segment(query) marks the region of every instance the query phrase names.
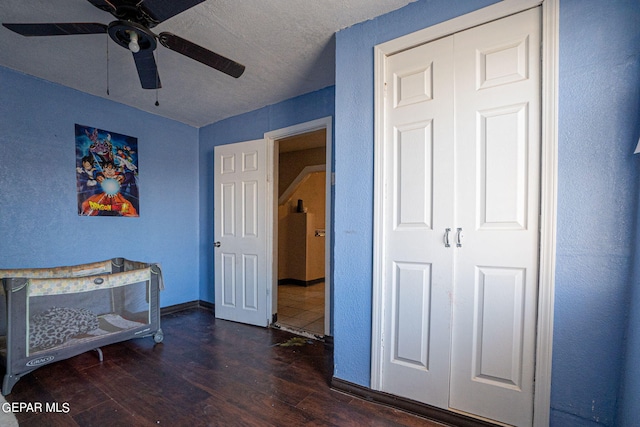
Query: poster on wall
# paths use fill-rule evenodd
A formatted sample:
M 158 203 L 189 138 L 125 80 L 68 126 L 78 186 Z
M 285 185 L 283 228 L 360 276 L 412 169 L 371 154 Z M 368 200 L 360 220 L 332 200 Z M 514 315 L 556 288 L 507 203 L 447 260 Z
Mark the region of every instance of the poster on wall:
M 78 212 L 79 216 L 116 216 L 139 217 L 139 198 L 137 181 L 138 173 L 137 138 L 99 129 L 75 124 L 77 190 Z

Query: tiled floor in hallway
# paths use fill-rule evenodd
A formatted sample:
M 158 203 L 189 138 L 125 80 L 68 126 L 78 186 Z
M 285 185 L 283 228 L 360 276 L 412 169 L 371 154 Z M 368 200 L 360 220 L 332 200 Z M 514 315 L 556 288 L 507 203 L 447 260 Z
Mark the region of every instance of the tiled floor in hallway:
M 282 326 L 301 330 L 318 335 L 324 335 L 325 287 L 325 283 L 323 282 L 307 286 L 287 284 L 278 285 L 278 323 Z

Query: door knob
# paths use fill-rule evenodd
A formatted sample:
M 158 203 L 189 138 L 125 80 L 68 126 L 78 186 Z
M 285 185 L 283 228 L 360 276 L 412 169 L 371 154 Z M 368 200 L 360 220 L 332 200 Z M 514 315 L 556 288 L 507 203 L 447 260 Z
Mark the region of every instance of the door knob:
M 450 247 L 449 236 L 449 234 L 451 230 L 451 228 L 447 228 L 445 229 L 444 240 L 444 246 L 446 247 Z
M 221 246 L 221 243 L 218 241 L 213 243 L 214 247 L 216 247 L 216 248 Z

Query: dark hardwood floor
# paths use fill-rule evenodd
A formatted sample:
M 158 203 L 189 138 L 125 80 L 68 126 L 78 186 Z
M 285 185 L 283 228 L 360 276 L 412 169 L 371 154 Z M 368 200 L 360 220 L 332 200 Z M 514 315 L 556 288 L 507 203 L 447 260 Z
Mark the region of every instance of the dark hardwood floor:
M 280 330 L 259 328 L 215 319 L 210 311 L 203 309 L 189 309 L 161 317 L 165 340 L 156 346 L 151 338 L 138 339 L 103 347 L 104 361 L 100 363 L 94 351 L 40 368 L 22 378 L 6 398 L 8 402 L 56 402 L 61 409 L 68 407 L 68 412 L 16 413 L 20 426 L 191 426 L 442 426 L 438 423 L 329 389 L 333 366 L 331 345 L 318 341 L 310 341 L 301 346 L 279 346 L 296 336 Z

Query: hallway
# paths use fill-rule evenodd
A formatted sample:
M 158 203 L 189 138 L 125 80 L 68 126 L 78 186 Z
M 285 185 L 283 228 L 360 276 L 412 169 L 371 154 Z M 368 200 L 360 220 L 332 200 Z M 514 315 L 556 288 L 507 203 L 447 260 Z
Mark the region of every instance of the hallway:
M 316 335 L 324 335 L 325 291 L 325 283 L 323 282 L 307 286 L 303 286 L 291 284 L 282 284 L 278 286 L 278 319 L 277 323 L 282 327 L 296 330 L 301 330 Z

